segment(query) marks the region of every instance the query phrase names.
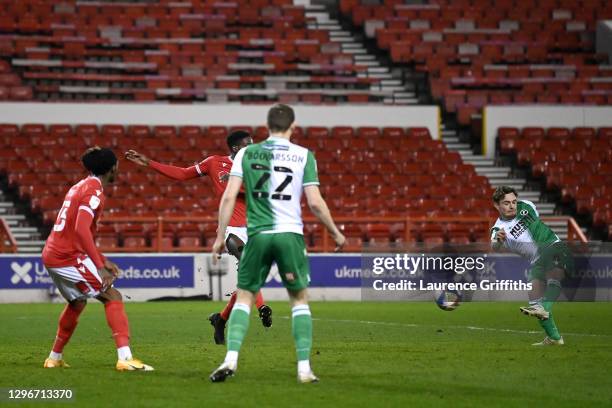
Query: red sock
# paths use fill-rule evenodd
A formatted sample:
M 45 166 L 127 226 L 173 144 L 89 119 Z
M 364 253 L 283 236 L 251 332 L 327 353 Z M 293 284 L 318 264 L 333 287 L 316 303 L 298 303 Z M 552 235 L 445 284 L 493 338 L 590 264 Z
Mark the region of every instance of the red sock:
M 59 318 L 58 330 L 52 350 L 57 353 L 62 353 L 64 347 L 70 339 L 78 323 L 79 316 L 85 307 L 86 303 L 77 303 L 76 306 L 69 304 L 67 304 Z
M 223 318 L 226 322 L 229 318 L 230 314 L 232 310 L 237 297 L 237 293 L 235 290 L 231 295 L 230 299 L 220 314 L 221 318 Z
M 110 301 L 105 304 L 105 310 L 107 322 L 112 331 L 112 335 L 115 341 L 117 348 L 129 346 L 129 325 L 127 316 L 124 309 L 124 305 L 122 301 Z
M 262 291 L 259 291 L 256 296 L 256 305 L 257 309 L 258 309 L 265 304 L 263 296 L 261 292 Z

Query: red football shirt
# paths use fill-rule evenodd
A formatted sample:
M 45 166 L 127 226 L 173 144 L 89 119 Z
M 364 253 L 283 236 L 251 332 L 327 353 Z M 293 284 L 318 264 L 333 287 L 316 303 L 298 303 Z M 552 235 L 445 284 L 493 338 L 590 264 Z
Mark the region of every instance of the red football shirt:
M 76 231 L 77 218 L 80 211 L 85 211 L 94 217 L 91 223 L 91 232 L 94 236 L 103 210 L 105 199 L 101 182 L 97 177 L 91 176 L 80 181 L 70 188 L 65 198 L 52 231 L 47 240 L 42 255 L 42 259 L 45 266 L 57 268 L 76 265 L 78 259 L 88 255 L 98 268 L 102 267 L 104 258 L 92 242 L 81 242 Z
M 207 175 L 212 182 L 218 199 L 220 200 L 226 188 L 233 162 L 232 158 L 228 156 L 213 155 L 208 157 L 199 163 L 188 168 L 183 168 L 164 164 L 150 160 L 149 166 L 160 173 L 168 177 L 178 180 L 188 180 Z M 228 226 L 241 227 L 246 227 L 246 204 L 244 194 L 240 193 L 237 198 L 233 213 Z

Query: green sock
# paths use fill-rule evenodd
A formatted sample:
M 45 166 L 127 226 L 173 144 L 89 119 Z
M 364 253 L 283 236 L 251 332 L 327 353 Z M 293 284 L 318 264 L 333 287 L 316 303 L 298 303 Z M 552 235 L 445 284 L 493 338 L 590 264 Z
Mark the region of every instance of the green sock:
M 554 340 L 558 340 L 562 337 L 561 336 L 555 323 L 552 312 L 549 309 L 549 319 L 545 320 L 541 320 L 539 321 L 540 325 L 544 330 L 546 332 L 547 336 Z
M 250 309 L 246 304 L 236 303 L 233 308 L 228 323 L 227 347 L 228 351 L 233 351 L 238 352 L 240 349 L 244 338 L 247 332 L 250 320 L 249 317 Z
M 540 321 L 540 324 L 543 328 L 548 336 L 549 337 L 555 340 L 559 340 L 561 336 L 560 335 L 552 314 L 552 307 L 554 303 L 558 298 L 560 294 L 561 290 L 561 285 L 559 281 L 554 279 L 548 279 L 546 288 L 543 299 L 541 303 L 544 308 L 549 314 L 549 319 L 544 321 Z
M 292 332 L 295 342 L 298 361 L 305 361 L 309 360 L 312 344 L 312 318 L 308 305 L 299 305 L 292 308 Z

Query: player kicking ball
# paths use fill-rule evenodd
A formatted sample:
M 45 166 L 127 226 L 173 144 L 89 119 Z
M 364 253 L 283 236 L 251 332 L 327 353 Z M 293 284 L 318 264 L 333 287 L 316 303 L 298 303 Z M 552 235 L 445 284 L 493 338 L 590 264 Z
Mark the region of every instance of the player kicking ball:
M 90 175 L 70 188 L 65 198 L 52 231 L 42 252 L 42 261 L 61 294 L 68 302 L 59 319 L 59 325 L 56 338 L 49 356 L 44 363 L 44 368 L 70 367 L 63 359 L 63 350 L 77 327 L 79 317 L 87 303 L 87 298 L 95 298 L 104 303 L 106 318 L 116 344 L 118 357 L 116 367 L 117 371 L 154 371 L 152 367 L 133 357 L 129 343 L 129 324 L 120 292 L 111 285 L 120 272 L 117 265 L 104 257 L 95 245 L 93 236 L 102 213 L 105 201 L 104 188 L 115 180 L 118 170 L 117 158 L 111 149 L 95 147 L 87 150 L 82 157 L 82 163 Z
M 533 344 L 534 346 L 563 345 L 564 341 L 560 334 L 553 318 L 552 309 L 553 304 L 559 297 L 561 290 L 561 282 L 567 273 L 571 273 L 574 268 L 573 259 L 569 249 L 548 226 L 542 222 L 534 204 L 526 200 L 518 200 L 518 194 L 515 189 L 507 186 L 501 186 L 496 189 L 493 195 L 493 202 L 495 207 L 499 212 L 499 217 L 491 231 L 492 249 L 497 250 L 503 248 L 529 259 L 531 264 L 527 279 L 532 283 L 532 289 L 529 293 L 529 305 L 519 309 L 523 314 L 537 318 L 546 335 L 545 340 Z
M 247 131 L 238 130 L 231 133 L 227 138 L 227 144 L 230 152 L 229 156 L 212 155 L 208 157 L 199 163 L 187 168 L 183 168 L 164 164 L 151 160 L 144 155 L 132 150 L 126 152 L 126 158 L 138 165 L 151 168 L 163 175 L 175 180 L 190 180 L 207 175 L 212 182 L 219 200 L 225 190 L 234 158 L 241 149 L 253 143 L 252 137 Z M 225 243 L 228 251 L 239 261 L 244 247 L 248 239 L 247 235 L 246 206 L 243 193 L 238 198 L 228 226 L 225 233 Z M 216 344 L 225 344 L 225 326 L 236 300 L 237 293 L 233 292 L 225 308 L 219 313 L 214 313 L 207 317 L 214 329 L 214 340 Z M 262 324 L 267 328 L 272 327 L 272 309 L 264 303 L 263 295 L 258 291 L 256 299 L 256 304 Z
M 217 237 L 213 246 L 213 262 L 220 256 L 225 244 L 225 230 L 230 221 L 239 193 L 244 182 L 247 200 L 248 239 L 239 265 L 237 299 L 230 316 L 227 340 L 227 353 L 224 361 L 210 376 L 211 382 L 221 382 L 236 372 L 239 352 L 249 325 L 249 314 L 257 293 L 264 284 L 273 262 L 277 264 L 282 281 L 288 292 L 292 309 L 292 329 L 297 355 L 297 374 L 299 383 L 310 383 L 319 381 L 311 369 L 309 360 L 312 344 L 312 319 L 308 303 L 307 288 L 310 278 L 309 264 L 303 237 L 303 225 L 300 205 L 302 193 L 305 193 L 309 207 L 328 229 L 337 245 L 337 251 L 343 246 L 345 239 L 334 223 L 327 206 L 320 193 L 316 164 L 313 154 L 307 149 L 290 142 L 295 120 L 294 111 L 288 105 L 275 105 L 268 112 L 267 124 L 270 134 L 269 138 L 263 142 L 247 146 L 236 155 L 227 187 L 220 203 Z

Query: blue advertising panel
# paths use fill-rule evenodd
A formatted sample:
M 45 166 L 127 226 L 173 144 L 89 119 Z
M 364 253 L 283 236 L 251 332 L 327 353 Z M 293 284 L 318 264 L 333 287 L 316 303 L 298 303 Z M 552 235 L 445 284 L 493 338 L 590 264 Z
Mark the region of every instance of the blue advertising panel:
M 349 287 L 357 288 L 361 287 L 361 265 L 362 259 L 359 254 L 334 255 L 314 254 L 310 254 L 309 257 L 311 282 L 309 287 L 324 287 L 328 288 Z M 283 287 L 276 266 L 273 266 L 265 286 L 270 288 L 277 287 Z
M 119 288 L 169 288 L 184 287 L 189 288 L 194 287 L 194 259 L 193 255 L 179 256 L 156 255 L 138 256 L 126 256 L 121 255 L 109 257 L 120 267 L 121 275 L 115 282 L 115 286 Z M 53 283 L 42 263 L 40 256 L 31 257 L 4 256 L 0 258 L 0 289 L 46 289 Z

